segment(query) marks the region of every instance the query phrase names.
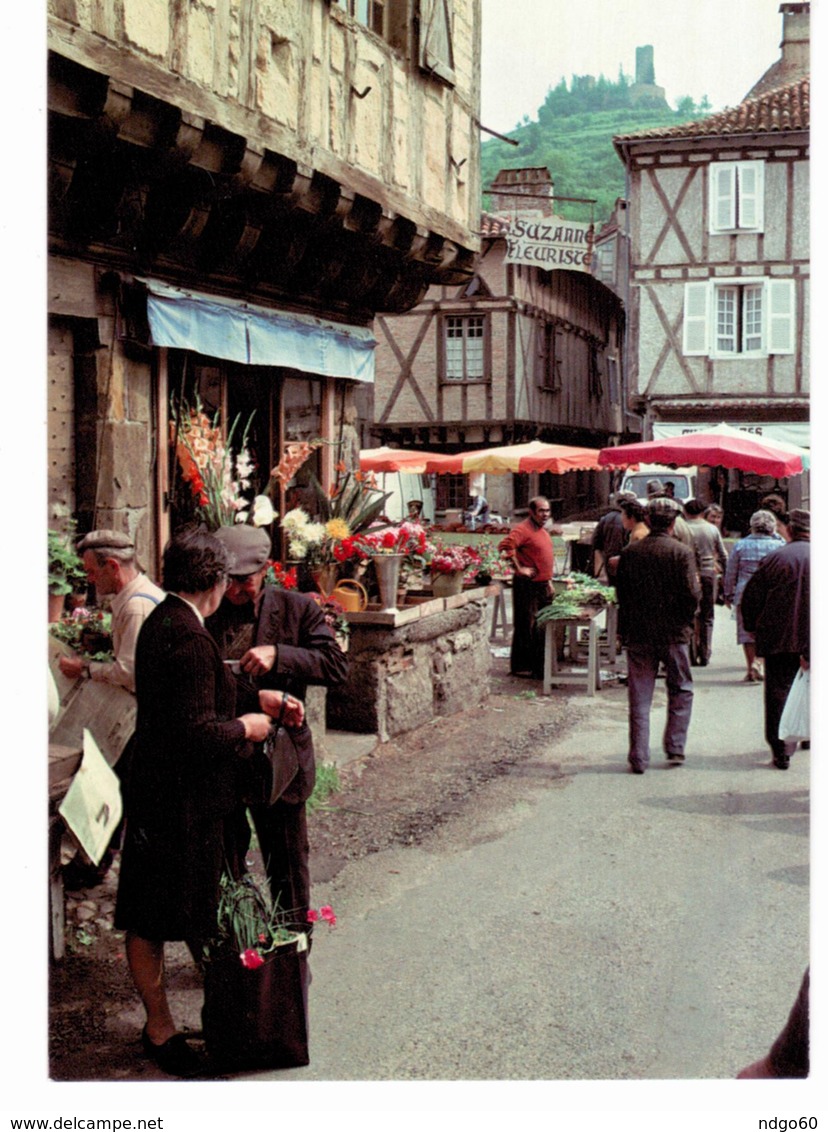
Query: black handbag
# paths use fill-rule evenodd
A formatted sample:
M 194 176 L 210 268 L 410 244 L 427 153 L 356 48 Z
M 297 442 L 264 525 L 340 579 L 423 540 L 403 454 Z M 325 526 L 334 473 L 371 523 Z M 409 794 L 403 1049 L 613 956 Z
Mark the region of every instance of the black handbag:
M 263 744 L 256 744 L 253 754 L 242 765 L 242 778 L 241 793 L 242 801 L 250 805 L 272 805 L 286 792 L 299 772 L 299 758 L 293 734 L 281 725 L 272 728 Z

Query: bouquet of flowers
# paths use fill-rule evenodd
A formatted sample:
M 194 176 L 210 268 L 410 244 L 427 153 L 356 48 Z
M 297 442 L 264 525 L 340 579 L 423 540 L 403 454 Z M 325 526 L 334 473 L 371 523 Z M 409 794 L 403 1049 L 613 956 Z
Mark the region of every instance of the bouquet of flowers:
M 288 541 L 288 551 L 291 558 L 297 560 L 306 560 L 312 566 L 328 565 L 336 561 L 335 551 L 336 545 L 351 535 L 346 525 L 340 520 L 331 520 L 327 523 L 314 522 L 303 508 L 295 508 L 285 514 L 281 522 L 281 527 Z
M 437 543 L 429 561 L 431 573 L 443 573 L 448 574 L 466 570 L 472 566 L 476 566 L 474 553 L 468 548 L 459 544 L 449 544 Z
M 262 966 L 273 953 L 283 944 L 295 942 L 305 928 L 305 934 L 310 934 L 314 923 L 325 922 L 332 928 L 336 923 L 336 917 L 330 905 L 308 911 L 306 926 L 295 923 L 295 910 L 282 910 L 277 904 L 270 901 L 250 874 L 246 874 L 237 880 L 225 874 L 221 877 L 221 886 L 217 917 L 217 937 L 213 943 L 205 947 L 205 958 L 209 960 L 217 955 L 236 954 L 242 967 L 252 970 Z
M 199 400 L 192 407 L 184 400 L 171 410 L 170 430 L 182 479 L 189 487 L 198 516 L 211 531 L 238 522 L 261 526 L 271 524 L 276 517 L 269 499 L 265 494 L 250 498 L 255 467 L 247 443 L 252 414 L 244 428 L 238 450 L 234 451 L 232 444 L 239 422 L 239 416 L 234 419 L 225 441 L 220 428 L 218 412 L 211 421 L 203 411 Z
M 478 543 L 475 549 L 476 559 L 476 575 L 501 578 L 511 578 L 514 572 L 512 561 L 504 552 L 500 551 L 496 542 L 486 540 Z

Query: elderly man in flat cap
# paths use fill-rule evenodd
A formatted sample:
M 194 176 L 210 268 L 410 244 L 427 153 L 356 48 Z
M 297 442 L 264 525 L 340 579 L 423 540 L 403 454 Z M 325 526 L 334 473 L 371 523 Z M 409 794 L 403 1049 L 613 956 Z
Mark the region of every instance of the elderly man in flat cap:
M 764 698 L 765 736 L 772 753 L 773 764 L 780 770 L 788 769 L 791 757 L 796 749 L 796 742 L 780 740 L 778 734 L 780 718 L 791 686 L 800 667 L 808 669 L 810 661 L 810 511 L 795 509 L 790 512 L 788 525 L 791 541 L 765 557 L 746 585 L 741 598 L 741 613 L 744 627 L 755 635 L 756 654 L 765 660 Z
M 72 679 L 83 677 L 123 688 L 135 695 L 135 653 L 139 632 L 145 619 L 165 597 L 164 591 L 151 581 L 138 567 L 133 540 L 129 536 L 109 529 L 100 529 L 88 533 L 78 545 L 89 584 L 95 587 L 96 600 L 111 597 L 113 661 L 86 661 L 76 656 L 61 656 L 59 662 L 60 672 Z M 112 850 L 120 844 L 122 824 L 113 833 L 110 847 L 97 867 L 84 861 L 79 853 L 64 869 L 64 886 L 69 889 L 92 887 L 102 881 L 112 861 Z M 132 740 L 125 746 L 115 767 L 125 800 L 132 750 Z
M 228 588 L 218 610 L 205 621 L 225 660 L 238 660 L 242 675 L 256 688 L 271 688 L 287 692 L 304 702 L 308 685 L 331 686 L 342 682 L 347 674 L 347 660 L 316 602 L 310 596 L 263 584 L 271 553 L 271 539 L 263 528 L 239 524 L 220 528 L 215 533 L 231 553 L 233 560 Z M 294 736 L 299 757 L 301 789 L 292 788 L 272 806 L 250 806 L 274 901 L 278 899 L 282 909 L 296 912 L 296 922 L 306 929 L 306 914 L 309 904 L 308 844 L 305 803 L 314 786 L 315 764 L 312 736 L 306 722 Z M 249 827 L 242 809 L 233 825 L 231 853 L 241 860 L 249 843 Z
M 696 610 L 701 593 L 693 551 L 673 537 L 676 519 L 680 514 L 679 503 L 667 497 L 655 497 L 646 505 L 650 533 L 644 538 L 630 544 L 621 551 L 616 576 L 620 633 L 627 651 L 628 671 L 629 746 L 628 761 L 631 773 L 643 774 L 649 765 L 650 712 L 657 673 L 661 663 L 665 664 L 668 711 L 663 740 L 667 761 L 678 766 L 683 763 L 693 701 L 693 684 L 689 654 L 689 644 L 693 630 Z
M 89 584 L 95 587 L 96 598 L 111 597 L 112 631 L 114 660 L 105 662 L 87 662 L 78 657 L 60 657 L 59 665 L 62 673 L 69 678 L 84 677 L 122 687 L 135 693 L 134 667 L 137 637 L 144 620 L 166 594 L 138 568 L 133 541 L 128 536 L 106 528 L 88 533 L 78 545 Z

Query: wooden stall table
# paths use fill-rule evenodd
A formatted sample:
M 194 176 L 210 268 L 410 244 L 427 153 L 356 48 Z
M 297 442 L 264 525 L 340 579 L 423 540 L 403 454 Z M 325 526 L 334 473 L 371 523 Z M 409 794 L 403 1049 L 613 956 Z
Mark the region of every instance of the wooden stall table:
M 490 643 L 500 639 L 507 641 L 511 638 L 511 627 L 505 597 L 505 588 L 507 584 L 505 579 L 499 578 L 493 580 L 492 586 L 497 590 L 494 598 L 490 632 L 489 637 Z
M 544 695 L 550 694 L 552 684 L 568 684 L 586 686 L 587 696 L 593 696 L 602 688 L 601 671 L 602 650 L 600 640 L 602 631 L 606 631 L 607 640 L 606 657 L 608 664 L 614 665 L 616 660 L 617 618 L 617 605 L 611 604 L 606 606 L 585 606 L 581 615 L 548 621 L 545 626 L 544 673 L 542 691 Z M 578 642 L 577 637 L 578 629 L 588 628 L 587 672 L 561 671 L 557 655 L 556 626 L 563 626 L 572 662 L 577 659 Z

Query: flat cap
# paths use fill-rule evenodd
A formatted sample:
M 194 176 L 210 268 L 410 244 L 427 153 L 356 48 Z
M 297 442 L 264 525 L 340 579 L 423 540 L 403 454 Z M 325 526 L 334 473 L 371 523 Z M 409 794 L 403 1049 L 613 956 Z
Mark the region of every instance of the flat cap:
M 255 573 L 265 566 L 271 555 L 271 538 L 263 528 L 242 524 L 237 524 L 232 526 L 222 526 L 213 533 L 223 544 L 231 555 L 230 574 L 242 577 Z
M 647 481 L 646 490 L 648 495 L 652 495 L 657 493 L 661 493 L 665 490 L 660 479 L 651 479 Z
M 681 507 L 677 501 L 667 496 L 659 496 L 648 501 L 647 505 L 647 509 L 650 514 L 656 514 L 667 515 L 665 514 L 678 515 L 681 511 Z
M 810 511 L 802 509 L 792 509 L 789 514 L 789 525 L 792 530 L 810 533 Z
M 100 551 L 105 550 L 134 551 L 134 542 L 129 536 L 111 529 L 98 529 L 90 532 L 83 537 L 78 545 L 78 551 L 82 553 L 88 550 Z

